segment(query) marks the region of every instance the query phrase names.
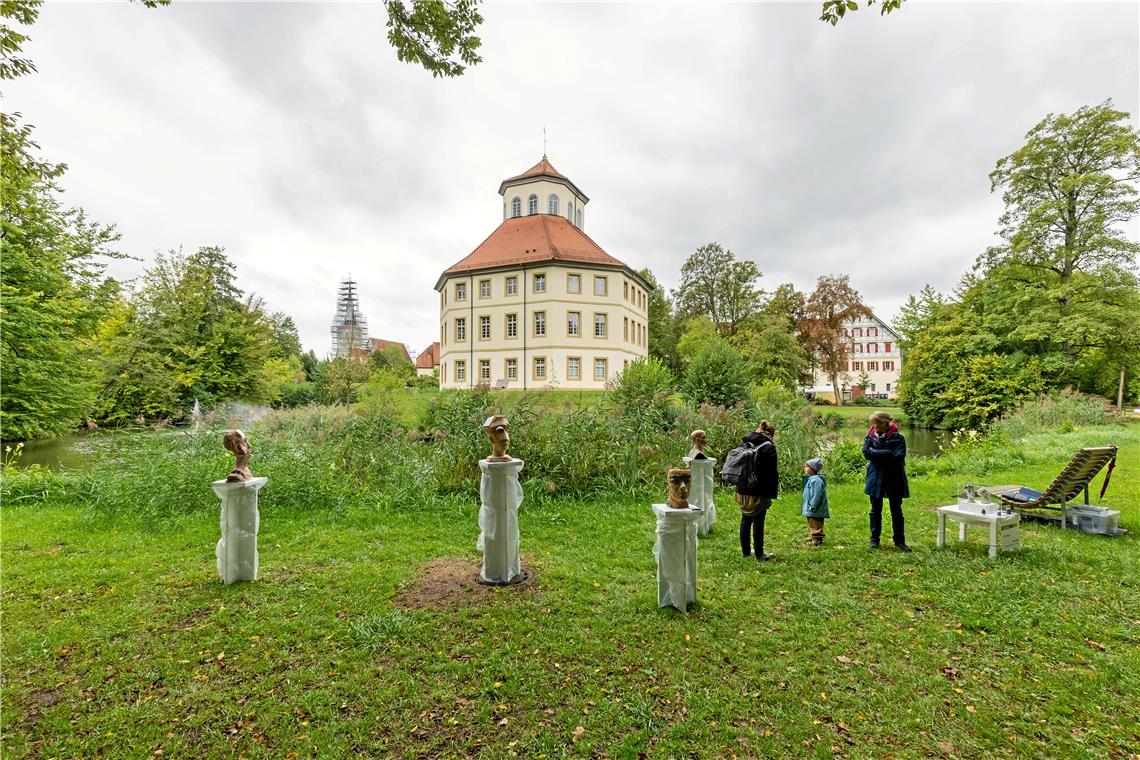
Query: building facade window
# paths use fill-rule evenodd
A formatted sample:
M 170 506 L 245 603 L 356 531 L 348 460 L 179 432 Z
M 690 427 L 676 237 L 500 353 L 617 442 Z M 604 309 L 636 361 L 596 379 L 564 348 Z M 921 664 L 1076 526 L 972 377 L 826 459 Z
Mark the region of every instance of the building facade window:
M 628 341 L 629 339 L 629 321 L 628 317 L 623 317 L 623 340 Z
M 594 380 L 605 380 L 607 377 L 607 358 L 594 358 Z
M 456 284 L 455 288 L 456 298 L 457 301 L 465 301 L 467 296 L 467 292 L 466 283 L 462 282 Z
M 533 280 L 533 292 L 538 293 L 546 293 L 546 274 L 535 274 Z
M 491 363 L 489 359 L 481 359 L 479 362 L 479 369 L 480 381 L 484 383 L 489 383 L 491 378 L 491 370 L 490 365 Z
M 517 380 L 518 374 L 518 370 L 517 359 L 513 358 L 507 358 L 505 363 L 506 376 L 508 380 Z
M 567 203 L 567 220 L 573 223 L 574 213 L 574 205 L 572 201 Z
M 581 292 L 581 278 L 579 274 L 567 274 L 567 292 L 576 294 Z
M 464 360 L 457 360 L 454 365 L 455 377 L 455 382 L 462 382 L 466 380 L 466 368 Z
M 578 228 L 582 228 L 582 221 L 583 217 L 581 208 L 580 207 L 575 210 L 575 224 Z
M 455 321 L 455 341 L 460 342 L 466 340 L 466 318 L 457 318 Z
M 882 364 L 882 369 L 885 371 L 894 371 L 894 361 L 884 361 Z
M 538 205 L 539 203 L 537 194 L 531 194 L 528 199 L 528 215 L 533 215 L 538 213 Z
M 605 338 L 607 335 L 607 314 L 596 314 L 594 316 L 594 337 Z
M 605 296 L 608 292 L 608 278 L 604 276 L 594 276 L 594 295 Z
M 489 340 L 491 337 L 491 316 L 480 316 L 479 318 L 480 340 Z
M 580 336 L 580 312 L 568 312 L 567 334 L 572 337 L 576 337 Z
M 545 357 L 535 357 L 533 361 L 533 378 L 536 380 L 545 380 L 546 376 L 546 361 Z
M 629 285 L 628 281 L 623 281 L 623 299 L 629 302 Z
M 546 335 L 546 315 L 544 311 L 534 312 L 534 333 L 535 337 L 542 337 Z
M 875 361 L 869 361 L 867 367 L 869 371 L 878 371 L 878 363 Z
M 559 215 L 559 200 L 557 195 L 552 194 L 548 196 L 548 213 L 554 215 Z
M 517 314 L 506 314 L 506 338 L 513 338 L 517 337 L 518 331 L 518 321 Z
M 506 295 L 516 295 L 518 290 L 518 280 L 517 276 L 510 276 L 506 278 Z
M 518 197 L 514 197 L 511 202 L 511 217 L 516 218 L 521 216 L 521 199 Z
M 886 353 L 890 353 L 891 351 L 891 345 L 892 345 L 890 341 L 886 341 L 885 343 L 884 341 L 884 352 Z
M 571 380 L 579 380 L 581 371 L 580 367 L 581 361 L 580 357 L 569 357 L 567 361 L 567 378 Z
M 890 383 L 886 383 L 885 386 L 885 390 L 888 392 L 892 391 L 891 390 L 891 385 Z
M 852 363 L 852 369 L 855 370 L 862 370 L 862 362 L 860 361 L 856 361 Z
M 480 298 L 489 298 L 491 295 L 491 279 L 483 279 L 479 281 L 479 294 Z

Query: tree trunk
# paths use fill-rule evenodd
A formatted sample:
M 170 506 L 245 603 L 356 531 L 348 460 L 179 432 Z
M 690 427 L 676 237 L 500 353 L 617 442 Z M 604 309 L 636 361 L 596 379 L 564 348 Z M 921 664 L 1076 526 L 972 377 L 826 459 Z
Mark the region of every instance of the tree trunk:
M 831 374 L 831 381 L 836 401 L 836 406 L 843 406 L 843 398 L 838 385 L 838 374 Z
M 1117 404 L 1118 412 L 1123 412 L 1123 398 L 1125 382 L 1125 364 L 1122 363 L 1120 374 L 1117 399 Z

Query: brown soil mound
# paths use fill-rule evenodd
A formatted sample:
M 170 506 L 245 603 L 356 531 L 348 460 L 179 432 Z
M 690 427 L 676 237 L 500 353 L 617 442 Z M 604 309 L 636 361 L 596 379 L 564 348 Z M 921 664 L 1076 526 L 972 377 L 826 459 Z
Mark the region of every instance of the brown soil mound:
M 452 608 L 511 600 L 519 593 L 533 593 L 537 590 L 533 582 L 534 570 L 527 565 L 522 568 L 522 575 L 527 576 L 527 580 L 515 585 L 495 587 L 481 584 L 477 580 L 481 566 L 479 562 L 450 557 L 443 557 L 432 561 L 421 568 L 418 576 L 411 581 L 408 588 L 396 596 L 392 603 L 399 608 L 427 609 Z

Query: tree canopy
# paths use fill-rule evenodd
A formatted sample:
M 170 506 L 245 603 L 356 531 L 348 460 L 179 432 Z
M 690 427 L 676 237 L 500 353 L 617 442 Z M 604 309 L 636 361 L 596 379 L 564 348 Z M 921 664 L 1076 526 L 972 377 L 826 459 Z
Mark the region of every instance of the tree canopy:
M 822 276 L 818 279 L 816 288 L 806 300 L 797 322 L 805 349 L 831 382 L 838 405 L 842 405 L 842 395 L 839 382 L 839 375 L 847 370 L 850 354 L 851 341 L 844 331 L 844 325 L 849 319 L 859 316 L 870 316 L 870 312 L 863 303 L 860 294 L 851 286 L 847 275 L 837 276 Z
M 733 335 L 739 322 L 758 312 L 763 292 L 755 285 L 761 274 L 755 263 L 747 260 L 737 260 L 733 252 L 714 242 L 699 247 L 682 265 L 680 285 L 674 295 L 677 315 L 685 319 L 706 315 L 724 335 Z

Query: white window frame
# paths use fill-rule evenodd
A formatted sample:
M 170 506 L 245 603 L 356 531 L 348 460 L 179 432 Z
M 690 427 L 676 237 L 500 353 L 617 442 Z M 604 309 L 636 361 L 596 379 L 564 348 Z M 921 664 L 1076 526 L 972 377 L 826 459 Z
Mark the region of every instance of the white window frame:
M 518 317 L 517 313 L 511 313 L 506 315 L 505 316 L 505 334 L 508 339 L 518 338 Z
M 517 295 L 518 290 L 518 286 L 517 284 L 518 280 L 517 276 L 510 276 L 506 278 L 506 295 Z
M 522 203 L 520 197 L 516 196 L 511 200 L 511 218 L 519 218 L 522 214 Z
M 518 380 L 518 362 L 517 358 L 512 357 L 505 359 L 505 375 L 508 380 Z
M 581 379 L 581 357 L 575 356 L 567 357 L 567 380 L 577 380 Z
M 539 202 L 537 194 L 532 194 L 528 197 L 527 210 L 527 215 L 534 215 L 538 213 L 539 207 Z
M 595 338 L 608 338 L 608 319 L 606 313 L 595 313 L 593 321 L 593 334 Z M 601 332 L 599 334 L 599 327 L 601 328 Z
M 567 335 L 573 337 L 581 337 L 581 313 L 577 311 L 569 311 L 567 314 Z
M 608 376 L 608 359 L 601 357 L 594 357 L 594 365 L 593 376 L 595 380 L 605 380 Z M 600 365 L 602 371 L 600 377 L 598 371 Z
M 594 287 L 593 291 L 595 296 L 608 296 L 608 277 L 601 275 L 594 275 Z M 598 288 L 601 283 L 601 292 Z
M 479 315 L 479 334 L 480 340 L 490 340 L 491 336 L 491 319 L 490 315 Z
M 581 292 L 581 275 L 578 273 L 567 273 L 567 293 L 580 294 Z M 572 287 L 572 282 L 575 285 Z
M 455 342 L 466 342 L 466 318 L 461 317 L 455 319 Z
M 546 311 L 535 311 L 533 314 L 533 322 L 532 326 L 533 330 L 533 337 L 545 337 L 547 334 Z
M 548 197 L 548 213 L 552 215 L 559 215 L 559 199 L 557 195 L 552 193 Z
M 532 292 L 537 293 L 546 293 L 546 273 L 534 273 L 532 280 Z
M 491 284 L 491 279 L 481 279 L 479 282 L 479 298 L 490 298 L 492 293 Z

